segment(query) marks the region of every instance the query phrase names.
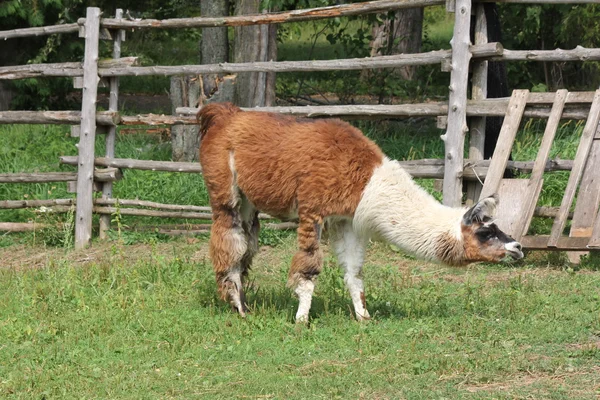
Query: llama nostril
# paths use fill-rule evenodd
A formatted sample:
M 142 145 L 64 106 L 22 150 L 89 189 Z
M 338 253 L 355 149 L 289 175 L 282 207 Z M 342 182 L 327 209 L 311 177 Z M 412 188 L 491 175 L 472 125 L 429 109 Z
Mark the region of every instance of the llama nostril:
M 522 246 L 521 244 L 517 242 L 515 245 L 516 248 L 520 251 L 522 250 Z

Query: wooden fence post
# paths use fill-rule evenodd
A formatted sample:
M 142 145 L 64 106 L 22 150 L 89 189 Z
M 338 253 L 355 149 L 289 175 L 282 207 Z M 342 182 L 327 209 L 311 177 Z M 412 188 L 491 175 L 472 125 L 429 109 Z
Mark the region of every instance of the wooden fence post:
M 486 129 L 486 117 L 471 117 L 469 148 L 468 159 L 477 161 L 483 160 Z M 472 84 L 472 100 L 484 100 L 487 96 L 488 60 L 478 60 L 473 63 Z M 479 3 L 475 7 L 476 20 L 475 25 L 474 44 L 488 44 L 487 23 L 483 4 Z M 474 181 L 467 184 L 467 196 L 466 203 L 469 207 L 478 201 L 482 186 L 478 181 Z
M 110 77 L 110 84 L 109 111 L 118 111 L 119 77 Z M 116 126 L 111 126 L 106 137 L 106 147 L 105 156 L 109 159 L 115 157 Z M 114 32 L 113 55 L 112 53 L 114 59 L 119 59 L 121 55 L 121 43 L 125 30 L 119 30 Z M 99 235 L 101 239 L 105 239 L 107 236 L 107 232 L 110 228 L 111 215 L 100 215 L 100 224 Z M 102 199 L 112 199 L 112 182 L 105 182 L 102 187 Z M 116 20 L 123 17 L 123 9 L 117 9 L 115 15 Z
M 450 206 L 460 206 L 462 198 L 462 182 L 464 155 L 464 146 L 465 134 L 468 129 L 466 123 L 467 90 L 469 65 L 471 55 L 469 47 L 470 39 L 471 0 L 456 0 L 455 11 L 455 25 L 453 37 L 451 41 L 452 51 L 452 67 L 449 91 L 448 125 L 446 133 L 442 137 L 445 143 L 445 169 L 443 187 L 443 204 Z
M 98 71 L 98 54 L 99 42 L 100 8 L 90 7 L 86 11 L 85 30 L 85 53 L 83 67 L 83 85 L 80 140 L 78 147 L 78 160 L 77 196 L 75 234 L 75 248 L 80 249 L 86 247 L 91 239 L 92 221 L 93 195 L 94 149 L 95 141 L 97 88 L 99 80 Z

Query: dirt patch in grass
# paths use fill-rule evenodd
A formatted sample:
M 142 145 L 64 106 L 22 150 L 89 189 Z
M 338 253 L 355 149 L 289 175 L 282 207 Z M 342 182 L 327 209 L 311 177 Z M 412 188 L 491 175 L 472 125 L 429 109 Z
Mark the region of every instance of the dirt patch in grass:
M 600 393 L 600 366 L 592 366 L 594 367 L 568 371 L 560 371 L 554 374 L 542 373 L 524 373 L 517 375 L 513 375 L 502 381 L 478 384 L 470 384 L 458 385 L 469 393 L 488 392 L 501 392 L 505 395 L 528 398 L 535 390 L 537 396 L 541 396 L 545 397 L 550 396 L 554 389 L 568 393 L 570 398 L 596 398 Z
M 88 248 L 80 250 L 68 250 L 41 246 L 21 245 L 16 245 L 0 250 L 0 266 L 4 268 L 20 269 L 33 269 L 46 267 L 51 264 L 56 265 L 64 262 L 73 265 L 87 266 L 86 265 L 107 263 L 117 258 L 127 263 L 133 263 L 140 259 L 145 259 L 160 256 L 186 257 L 193 262 L 201 262 L 208 259 L 208 244 L 204 241 L 189 238 L 176 241 L 163 243 L 143 243 L 124 245 L 114 241 L 106 242 L 95 242 Z

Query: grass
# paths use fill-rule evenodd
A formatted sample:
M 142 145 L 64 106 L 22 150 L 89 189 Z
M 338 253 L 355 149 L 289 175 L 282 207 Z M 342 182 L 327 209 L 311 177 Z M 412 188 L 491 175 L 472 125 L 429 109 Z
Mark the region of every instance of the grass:
M 255 264 L 249 298 L 253 313 L 243 321 L 215 297 L 214 277 L 206 256 L 205 239 L 127 246 L 115 242 L 97 243 L 88 251 L 76 252 L 17 246 L 1 255 L 10 264 L 0 269 L 0 385 L 2 398 L 424 398 L 595 398 L 598 394 L 598 364 L 600 360 L 598 272 L 584 271 L 577 273 L 530 264 L 502 267 L 479 266 L 455 270 L 413 260 L 382 245 L 371 246 L 365 271 L 368 304 L 375 320 L 361 325 L 351 319 L 351 304 L 333 258 L 328 257 L 318 284 L 309 328 L 292 324 L 296 303 L 284 285 L 295 243 L 293 238 L 284 238 L 277 247 L 262 247 Z

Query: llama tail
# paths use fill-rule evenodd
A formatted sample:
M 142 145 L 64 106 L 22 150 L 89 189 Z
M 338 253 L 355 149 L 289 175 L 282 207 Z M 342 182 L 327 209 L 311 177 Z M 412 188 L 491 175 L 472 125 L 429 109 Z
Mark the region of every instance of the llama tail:
M 241 109 L 229 102 L 222 103 L 211 103 L 202 107 L 195 117 L 200 126 L 200 134 L 201 138 L 204 137 L 210 128 L 218 124 L 225 122 L 232 116 L 237 113 L 242 111 Z

